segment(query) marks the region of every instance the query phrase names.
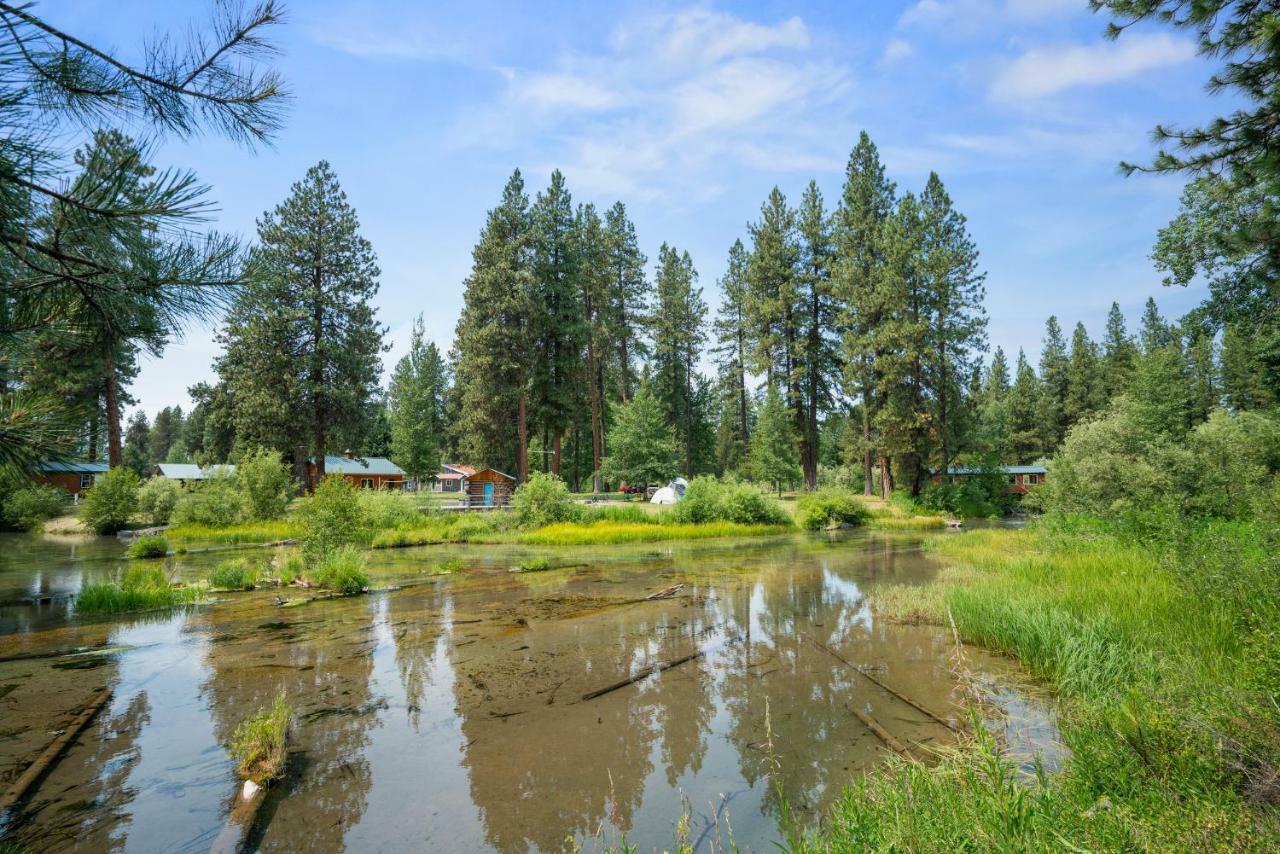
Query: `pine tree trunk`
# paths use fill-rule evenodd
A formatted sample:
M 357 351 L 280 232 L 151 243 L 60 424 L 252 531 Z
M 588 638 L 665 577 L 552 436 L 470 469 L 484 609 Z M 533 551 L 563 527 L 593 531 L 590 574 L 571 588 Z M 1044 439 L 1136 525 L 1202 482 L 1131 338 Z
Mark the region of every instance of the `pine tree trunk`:
M 621 403 L 627 403 L 630 399 L 630 382 L 628 337 L 623 320 L 624 328 L 620 340 L 620 385 Z
M 527 395 L 523 394 L 519 399 L 517 413 L 517 444 L 516 471 L 517 483 L 527 483 L 529 473 L 528 464 L 528 454 Z
M 744 461 L 749 455 L 749 432 L 746 385 L 745 380 L 746 373 L 745 364 L 745 343 L 742 331 L 742 321 L 740 317 L 739 322 L 737 342 L 738 403 L 740 426 L 740 433 L 744 451 Z
M 601 415 L 603 403 L 598 378 L 597 356 L 593 339 L 589 334 L 587 344 L 587 360 L 592 441 L 593 478 L 593 490 L 598 493 L 603 491 L 600 469 L 602 464 L 603 450 L 603 421 Z
M 881 474 L 881 497 L 886 500 L 890 499 L 893 489 L 893 480 L 890 461 L 887 455 L 881 454 L 879 457 L 879 463 Z
M 553 432 L 552 441 L 551 473 L 557 477 L 560 477 L 561 465 L 561 454 L 563 430 L 557 429 Z
M 863 457 L 864 481 L 864 495 L 871 497 L 874 493 L 874 483 L 871 414 L 872 400 L 872 394 L 869 382 L 864 385 L 862 406 L 863 424 L 863 440 L 864 444 Z
M 99 435 L 100 425 L 98 413 L 96 412 L 90 419 L 88 425 L 87 448 L 87 456 L 90 461 L 97 461 L 99 458 Z M 95 409 L 97 409 L 97 401 L 95 401 Z
M 120 407 L 115 363 L 113 358 L 109 358 L 106 365 L 104 380 L 105 413 L 107 440 L 108 462 L 110 468 L 119 467 L 122 463 L 122 439 Z

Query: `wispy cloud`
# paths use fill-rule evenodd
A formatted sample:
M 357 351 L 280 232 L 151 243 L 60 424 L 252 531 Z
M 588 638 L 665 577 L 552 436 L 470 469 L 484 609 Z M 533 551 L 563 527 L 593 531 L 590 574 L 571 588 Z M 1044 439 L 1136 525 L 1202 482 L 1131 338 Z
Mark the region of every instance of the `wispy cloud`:
M 1065 45 L 1040 47 L 1029 50 L 1006 65 L 992 83 L 991 94 L 996 100 L 1011 101 L 1039 98 L 1081 86 L 1097 86 L 1130 78 L 1154 69 L 1183 63 L 1195 57 L 1195 46 L 1190 42 L 1165 33 L 1134 34 L 1114 42 L 1101 42 L 1089 45 Z
M 901 15 L 898 22 L 900 27 L 917 27 L 971 35 L 986 31 L 1001 22 L 1026 23 L 1044 21 L 1088 10 L 1087 0 L 918 0 Z
M 894 38 L 888 41 L 882 53 L 881 63 L 887 65 L 906 60 L 915 55 L 915 49 L 911 43 L 904 39 Z

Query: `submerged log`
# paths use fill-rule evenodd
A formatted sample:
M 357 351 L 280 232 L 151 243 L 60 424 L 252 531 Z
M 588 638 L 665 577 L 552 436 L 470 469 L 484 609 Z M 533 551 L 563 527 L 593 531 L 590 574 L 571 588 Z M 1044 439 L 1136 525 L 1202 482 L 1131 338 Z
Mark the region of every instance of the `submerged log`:
M 584 701 L 596 698 L 636 683 L 652 675 L 702 657 L 706 655 L 706 650 L 701 650 L 670 662 L 658 662 L 653 665 L 641 669 L 631 676 L 600 689 L 586 693 L 581 697 Z
M 935 714 L 915 701 L 888 685 L 865 670 L 850 662 L 833 649 L 820 641 L 810 638 L 813 644 L 885 691 L 918 711 L 937 723 L 959 734 L 960 729 L 953 723 Z
M 67 728 L 61 732 L 0 797 L 0 815 L 6 814 L 13 806 L 24 798 L 28 792 L 58 760 L 66 749 L 77 737 L 108 701 L 112 693 L 110 689 L 104 689 L 86 705 Z
M 235 800 L 225 825 L 211 845 L 210 854 L 237 854 L 246 849 L 250 835 L 256 823 L 258 813 L 265 800 L 266 789 L 250 780 L 244 780 L 241 786 L 237 788 Z
M 850 708 L 853 714 L 865 725 L 887 746 L 903 757 L 910 759 L 915 759 L 909 753 L 906 747 L 871 716 L 851 704 Z

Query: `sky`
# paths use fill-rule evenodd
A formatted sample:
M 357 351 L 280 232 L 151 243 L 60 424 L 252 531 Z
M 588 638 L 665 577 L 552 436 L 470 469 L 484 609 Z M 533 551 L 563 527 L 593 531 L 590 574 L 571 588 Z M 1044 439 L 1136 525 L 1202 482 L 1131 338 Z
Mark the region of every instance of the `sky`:
M 512 169 L 520 168 L 531 196 L 560 167 L 576 202 L 625 203 L 651 262 L 663 241 L 690 252 L 713 312 L 730 244 L 743 237 L 775 184 L 795 203 L 811 178 L 834 207 L 850 150 L 863 129 L 870 134 L 899 190 L 919 190 L 936 170 L 968 223 L 985 271 L 990 344 L 1037 359 L 1046 317 L 1055 313 L 1068 331 L 1080 320 L 1099 339 L 1110 302 L 1117 301 L 1135 329 L 1144 300 L 1153 295 L 1167 316 L 1178 317 L 1203 297 L 1199 289 L 1166 289 L 1149 257 L 1158 230 L 1175 214 L 1183 181 L 1176 176 L 1120 175 L 1120 161 L 1149 162 L 1156 123 L 1194 125 L 1226 109 L 1203 90 L 1211 69 L 1186 35 L 1156 24 L 1132 28 L 1115 42 L 1104 38 L 1105 16 L 1089 13 L 1087 0 L 848 0 L 841 2 L 654 3 L 359 0 L 294 0 L 273 36 L 293 96 L 284 127 L 271 146 L 252 150 L 213 136 L 157 140 L 155 164 L 192 170 L 211 187 L 218 210 L 210 226 L 252 240 L 256 218 L 285 199 L 292 184 L 320 159 L 330 161 L 380 260 L 381 288 L 375 302 L 393 348 L 383 357 L 388 370 L 404 351 L 413 317 L 423 315 L 428 336 L 449 350 L 476 237 Z M 50 21 L 129 60 L 154 33 L 183 33 L 209 18 L 214 4 L 200 0 L 46 0 L 38 9 Z M 188 386 L 214 378 L 212 329 L 197 326 L 144 367 L 131 392 L 150 416 L 166 405 L 189 407 Z

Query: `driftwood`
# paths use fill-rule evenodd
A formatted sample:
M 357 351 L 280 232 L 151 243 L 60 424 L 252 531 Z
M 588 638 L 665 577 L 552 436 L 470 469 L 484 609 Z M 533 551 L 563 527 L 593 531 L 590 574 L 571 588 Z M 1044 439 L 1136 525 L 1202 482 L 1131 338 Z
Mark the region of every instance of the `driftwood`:
M 25 797 L 28 792 L 58 760 L 67 748 L 78 736 L 111 697 L 111 691 L 105 688 L 86 705 L 68 727 L 59 734 L 18 778 L 0 798 L 0 815 L 4 814 Z
M 960 732 L 959 728 L 951 722 L 935 714 L 915 701 L 894 689 L 862 668 L 850 662 L 829 646 L 815 639 L 811 639 L 815 646 L 829 654 L 888 693 L 920 712 L 933 721 L 955 732 Z
M 663 589 L 647 596 L 641 601 L 649 601 L 661 599 L 672 598 L 686 587 L 685 583 L 680 583 Z
M 870 715 L 851 705 L 850 708 L 853 714 L 865 725 L 887 746 L 899 754 L 909 759 L 913 759 L 904 745 L 890 733 Z
M 701 650 L 670 662 L 658 662 L 653 665 L 641 669 L 631 676 L 600 689 L 586 693 L 582 696 L 583 701 L 594 699 L 638 682 L 656 673 L 673 668 L 687 662 L 698 659 L 706 655 L 706 650 Z

